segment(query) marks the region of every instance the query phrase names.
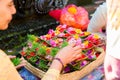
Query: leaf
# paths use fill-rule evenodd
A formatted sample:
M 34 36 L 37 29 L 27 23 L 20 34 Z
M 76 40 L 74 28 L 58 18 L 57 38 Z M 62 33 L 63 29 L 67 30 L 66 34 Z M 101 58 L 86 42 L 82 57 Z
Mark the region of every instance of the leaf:
M 30 62 L 34 63 L 39 59 L 36 57 L 31 57 L 29 60 Z
M 52 48 L 51 53 L 50 55 L 54 57 L 57 53 L 59 50 L 59 48 Z
M 16 58 L 18 57 L 11 59 L 12 63 L 16 66 L 20 64 L 21 61 L 20 58 Z
M 46 47 L 41 46 L 40 48 L 39 46 L 39 49 L 37 53 L 39 55 L 45 55 L 46 53 Z
M 61 46 L 62 48 L 68 45 L 68 42 L 64 41 Z
M 44 70 L 44 69 L 48 69 L 47 63 L 48 62 L 44 60 L 40 60 L 38 67 Z
M 32 41 L 30 42 L 36 41 L 37 37 L 38 36 L 33 35 L 29 35 L 31 34 L 27 35 L 28 39 L 28 41 Z

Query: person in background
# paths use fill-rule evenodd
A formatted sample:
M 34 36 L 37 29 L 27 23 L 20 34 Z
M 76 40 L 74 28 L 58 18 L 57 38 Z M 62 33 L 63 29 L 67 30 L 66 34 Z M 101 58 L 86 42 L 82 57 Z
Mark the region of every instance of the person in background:
M 104 67 L 106 80 L 120 80 L 120 60 L 119 47 L 120 49 L 119 45 L 120 43 L 119 36 L 120 38 L 119 34 L 120 36 L 119 25 L 120 27 L 119 20 L 120 22 L 119 18 L 120 10 L 119 1 L 117 0 L 107 0 L 107 3 L 103 3 L 103 4 L 99 6 L 93 15 L 88 26 L 88 27 L 87 31 L 95 33 L 97 33 L 104 34 L 100 32 L 100 29 L 104 28 L 104 29 L 108 31 L 106 31 L 107 33 L 107 43 L 106 54 L 104 63 Z M 108 19 L 106 18 L 109 17 Z M 108 8 L 108 12 L 107 10 Z M 112 13 L 114 14 L 111 14 Z
M 10 56 L 7 56 L 1 49 L 0 52 L 0 80 L 22 80 L 22 79 L 18 73 L 15 67 L 12 63 L 9 57 Z M 14 6 L 13 0 L 0 0 L 0 30 L 4 30 L 8 28 L 8 24 L 12 19 L 12 15 L 16 13 L 16 10 Z
M 71 44 L 67 46 L 58 52 L 58 53 L 55 57 L 55 59 L 54 59 L 50 68 L 47 72 L 46 74 L 48 74 L 48 76 L 51 71 L 53 73 L 51 74 L 49 75 L 53 76 L 48 79 L 49 80 L 51 80 L 49 79 L 54 80 L 55 78 L 57 79 L 59 75 L 60 71 L 61 71 L 63 66 L 64 66 L 68 63 L 76 59 L 81 56 L 80 54 L 81 50 L 80 46 L 75 46 L 74 42 L 73 44 Z M 4 51 L 0 50 L 0 80 L 23 80 L 17 71 L 15 67 L 11 61 L 9 57 Z M 8 28 L 9 24 L 12 19 L 12 14 L 13 16 L 16 12 L 16 11 L 13 0 L 0 0 L 0 30 L 6 30 Z M 58 72 L 55 75 L 58 74 L 57 76 L 54 76 L 54 75 L 54 71 Z M 47 80 L 46 78 L 45 80 Z
M 119 24 L 120 22 L 119 17 L 120 11 L 119 13 L 120 9 L 119 2 L 118 0 L 107 0 L 107 3 L 103 3 L 103 4 L 99 6 L 93 15 L 93 16 L 90 21 L 87 31 L 95 33 L 101 33 L 100 30 L 101 28 L 105 28 L 107 31 L 106 30 L 107 34 L 107 39 L 106 54 L 104 63 L 104 67 L 106 80 L 120 80 L 120 57 L 119 50 L 120 46 L 119 48 L 120 40 L 119 41 L 120 30 L 119 32 L 120 28 L 119 29 L 120 24 Z
M 107 22 L 108 20 L 107 25 L 107 40 L 106 53 L 104 65 L 105 73 L 106 80 L 120 80 L 120 6 L 119 2 L 120 4 L 120 0 L 108 0 L 106 1 L 107 5 Z
M 88 32 L 97 33 L 102 34 L 100 35 L 105 35 L 107 22 L 107 6 L 105 1 L 104 3 L 101 4 L 103 5 L 98 6 L 96 10 L 93 14 L 87 29 Z

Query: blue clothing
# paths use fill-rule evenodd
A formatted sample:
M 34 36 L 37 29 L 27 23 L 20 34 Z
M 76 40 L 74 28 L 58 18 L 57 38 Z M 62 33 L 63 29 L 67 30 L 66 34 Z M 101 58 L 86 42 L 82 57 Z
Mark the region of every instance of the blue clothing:
M 40 79 L 34 75 L 25 68 L 24 67 L 20 69 L 22 70 L 19 71 L 19 73 L 24 80 L 42 80 Z
M 87 75 L 83 78 L 80 80 L 103 80 L 104 78 L 104 69 L 103 65 L 100 65 L 99 67 L 94 70 L 89 74 Z M 25 68 L 24 67 L 20 69 L 22 70 L 19 71 L 19 73 L 24 80 L 41 80 L 41 79 L 37 77 L 30 72 Z

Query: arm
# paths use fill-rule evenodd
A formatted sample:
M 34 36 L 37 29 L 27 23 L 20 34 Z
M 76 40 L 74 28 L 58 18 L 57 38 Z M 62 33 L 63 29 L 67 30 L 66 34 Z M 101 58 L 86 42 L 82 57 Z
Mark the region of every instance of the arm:
M 23 80 L 20 76 L 12 63 L 7 55 L 1 50 L 0 51 L 0 80 Z
M 120 4 L 119 6 L 120 1 L 118 0 L 107 0 L 107 5 L 108 9 L 107 14 L 108 12 L 108 17 L 107 32 L 107 46 L 105 60 L 104 66 L 105 72 L 106 80 L 120 80 Z
M 88 31 L 94 33 L 99 32 L 101 31 L 99 30 L 106 26 L 107 16 L 107 7 L 106 3 L 104 3 L 98 7 L 92 17 L 88 26 L 87 32 Z
M 81 49 L 80 46 L 75 46 L 75 44 L 70 44 L 72 45 L 69 45 L 60 50 L 55 57 L 55 58 L 59 58 L 62 62 L 64 66 L 74 60 L 80 57 L 81 56 L 80 51 L 81 53 Z M 60 73 L 62 69 L 62 64 L 57 60 L 53 60 L 53 61 L 49 69 L 46 73 L 42 79 L 43 80 L 58 80 L 59 78 Z

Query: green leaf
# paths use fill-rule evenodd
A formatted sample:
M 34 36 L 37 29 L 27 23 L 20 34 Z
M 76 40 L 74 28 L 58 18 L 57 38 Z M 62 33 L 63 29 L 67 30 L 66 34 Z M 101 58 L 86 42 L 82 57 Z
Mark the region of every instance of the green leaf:
M 38 67 L 44 70 L 44 69 L 48 69 L 47 63 L 48 62 L 44 60 L 40 60 Z
M 37 36 L 33 35 L 29 35 L 31 34 L 27 35 L 28 39 L 28 41 L 31 41 L 32 42 L 36 40 Z
M 64 41 L 61 46 L 62 48 L 68 45 L 68 42 Z
M 45 55 L 46 53 L 46 47 L 44 46 L 45 47 L 42 46 L 40 47 L 39 48 L 39 49 L 37 53 L 39 55 Z
M 57 53 L 59 50 L 59 48 L 52 48 L 51 53 L 50 55 L 54 57 Z
M 35 42 L 34 43 L 33 41 L 31 50 L 34 51 L 35 51 L 35 49 L 39 47 L 39 43 Z
M 30 62 L 34 63 L 39 59 L 36 57 L 31 57 L 29 60 Z
M 20 58 L 14 58 L 10 60 L 12 61 L 12 63 L 16 66 L 20 64 L 21 61 Z

